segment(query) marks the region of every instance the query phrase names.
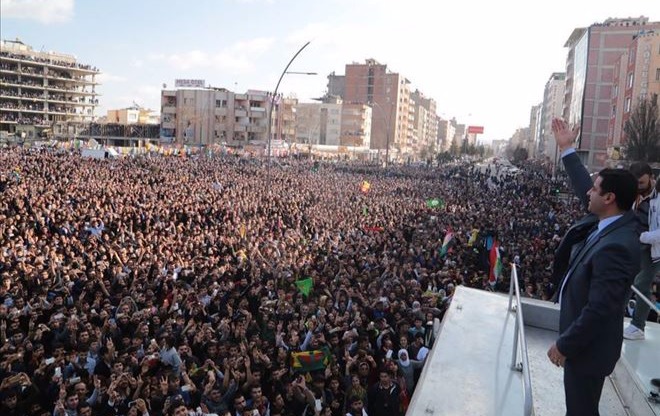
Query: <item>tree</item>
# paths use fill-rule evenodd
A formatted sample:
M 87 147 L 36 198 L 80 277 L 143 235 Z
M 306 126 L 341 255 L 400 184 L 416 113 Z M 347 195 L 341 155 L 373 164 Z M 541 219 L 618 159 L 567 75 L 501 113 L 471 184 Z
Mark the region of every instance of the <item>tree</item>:
M 660 124 L 657 99 L 657 94 L 653 94 L 650 98 L 641 99 L 624 126 L 624 131 L 627 139 L 626 148 L 627 158 L 631 160 L 649 162 L 656 162 L 660 160 L 660 149 L 659 145 L 660 137 Z

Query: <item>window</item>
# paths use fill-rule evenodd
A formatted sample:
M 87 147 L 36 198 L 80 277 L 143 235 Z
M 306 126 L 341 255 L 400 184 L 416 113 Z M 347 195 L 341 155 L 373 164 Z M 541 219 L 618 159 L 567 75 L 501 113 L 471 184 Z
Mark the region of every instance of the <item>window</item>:
M 626 113 L 630 112 L 631 104 L 631 97 L 627 97 L 625 101 L 624 113 L 625 111 Z
M 633 84 L 634 75 L 633 73 L 629 73 L 628 75 L 627 84 L 627 88 L 632 88 Z
M 660 81 L 660 68 L 657 68 L 656 70 L 656 74 L 655 79 L 656 81 Z
M 617 83 L 615 86 L 614 84 L 613 97 L 614 98 L 618 96 L 618 93 L 619 87 Z
M 616 105 L 613 105 L 612 108 L 612 116 L 615 116 L 616 114 Z

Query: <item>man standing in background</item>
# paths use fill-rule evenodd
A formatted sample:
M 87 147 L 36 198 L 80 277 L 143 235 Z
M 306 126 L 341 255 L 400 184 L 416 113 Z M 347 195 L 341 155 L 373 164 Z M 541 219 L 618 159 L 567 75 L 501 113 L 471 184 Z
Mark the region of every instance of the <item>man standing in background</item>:
M 633 208 L 640 222 L 640 233 L 649 232 L 649 219 L 650 203 L 657 195 L 652 169 L 647 163 L 641 162 L 635 162 L 629 168 L 630 172 L 634 175 L 638 182 L 638 195 Z M 653 262 L 651 249 L 651 245 L 642 243 L 641 246 L 641 269 L 634 280 L 634 286 L 645 296 L 650 299 L 651 293 L 651 285 L 656 274 L 660 269 L 660 262 Z M 646 322 L 650 311 L 649 305 L 641 299 L 637 299 L 632 321 L 624 330 L 624 338 L 630 340 L 643 340 L 645 337 L 644 331 Z

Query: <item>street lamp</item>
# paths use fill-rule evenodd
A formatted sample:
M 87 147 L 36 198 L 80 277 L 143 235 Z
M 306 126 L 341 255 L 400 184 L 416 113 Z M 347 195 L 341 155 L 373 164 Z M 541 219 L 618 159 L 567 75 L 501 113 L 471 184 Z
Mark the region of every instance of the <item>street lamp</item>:
M 271 103 L 268 116 L 268 121 L 267 132 L 268 136 L 267 153 L 267 169 L 268 187 L 270 191 L 270 185 L 271 153 L 271 143 L 272 115 L 276 97 L 277 95 L 280 84 L 285 74 L 294 74 L 313 75 L 317 74 L 313 72 L 287 72 L 289 68 L 292 63 L 302 51 L 304 49 L 312 42 L 308 41 L 296 52 L 287 65 L 284 69 L 277 83 L 273 94 L 271 98 Z

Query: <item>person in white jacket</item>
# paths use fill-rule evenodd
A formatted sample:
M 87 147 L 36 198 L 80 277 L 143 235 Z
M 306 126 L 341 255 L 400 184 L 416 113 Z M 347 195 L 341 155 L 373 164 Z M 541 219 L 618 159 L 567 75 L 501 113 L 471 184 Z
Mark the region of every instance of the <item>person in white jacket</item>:
M 640 235 L 640 243 L 651 245 L 651 252 L 652 270 L 657 270 L 660 265 L 660 197 L 657 192 L 660 185 L 660 181 L 656 182 L 656 196 L 649 201 L 648 221 L 649 231 L 642 232 Z M 640 299 L 637 299 L 632 324 L 643 333 L 645 324 L 650 311 L 650 306 Z M 641 282 L 635 282 L 638 290 L 650 300 L 651 294 L 651 288 L 655 274 Z M 639 338 L 643 339 L 643 335 Z

